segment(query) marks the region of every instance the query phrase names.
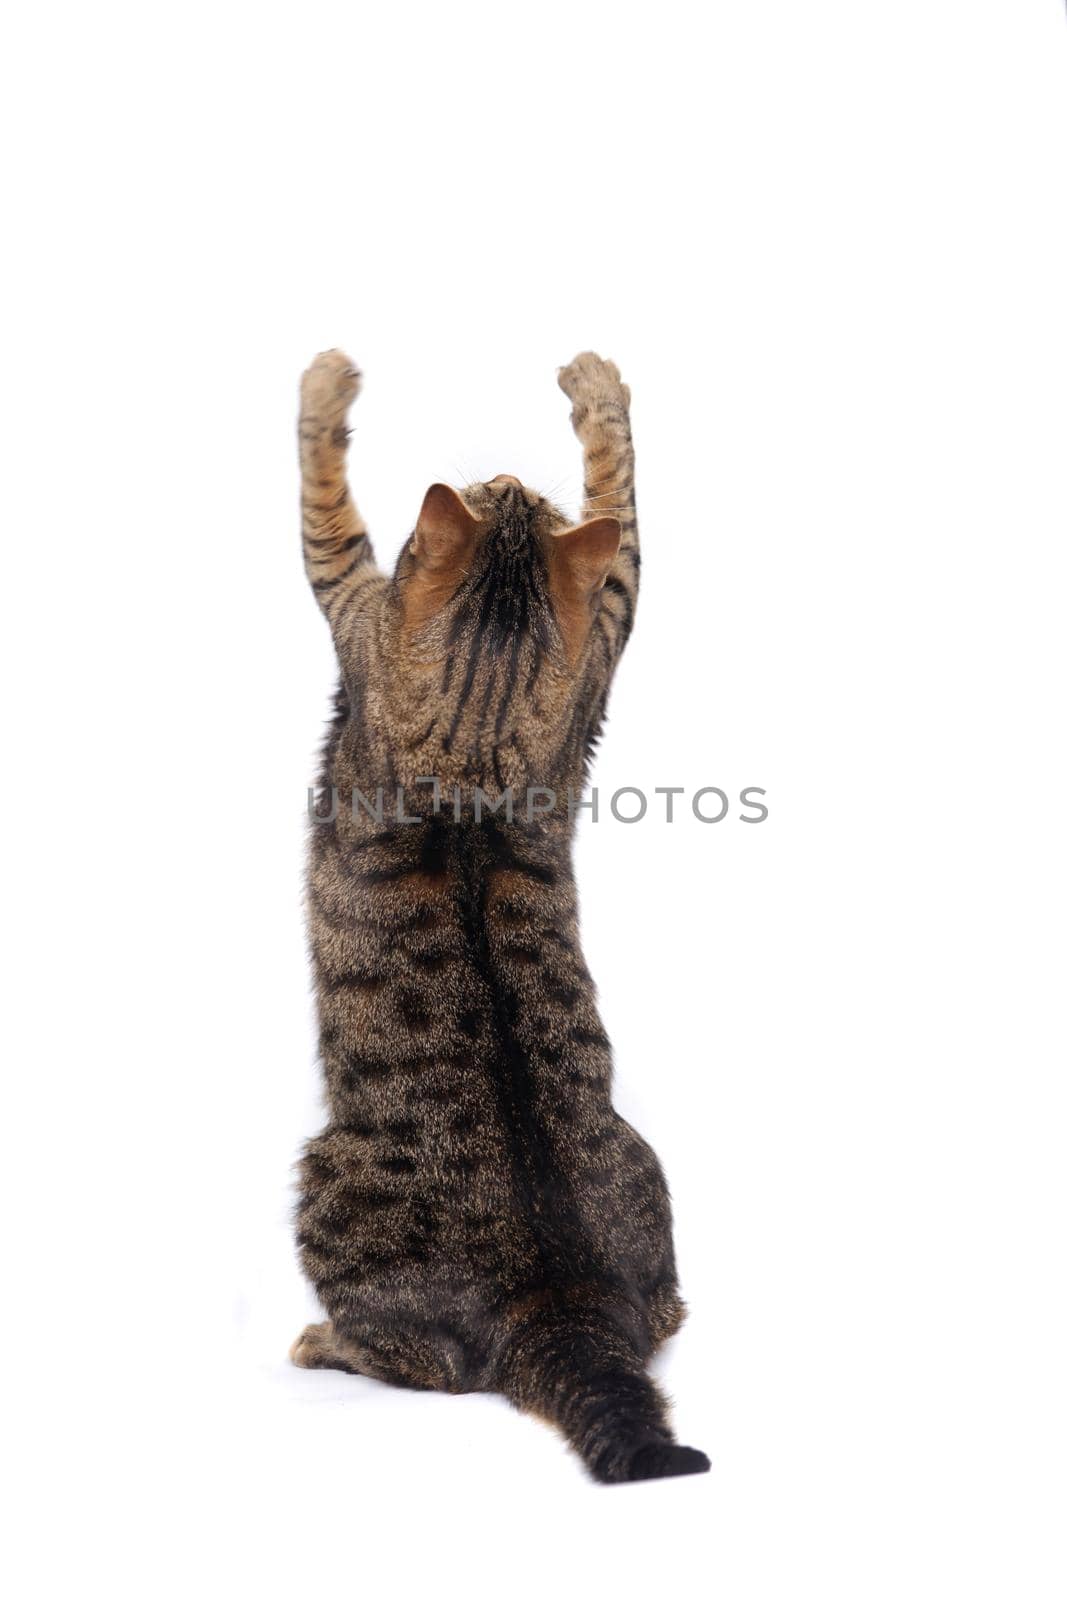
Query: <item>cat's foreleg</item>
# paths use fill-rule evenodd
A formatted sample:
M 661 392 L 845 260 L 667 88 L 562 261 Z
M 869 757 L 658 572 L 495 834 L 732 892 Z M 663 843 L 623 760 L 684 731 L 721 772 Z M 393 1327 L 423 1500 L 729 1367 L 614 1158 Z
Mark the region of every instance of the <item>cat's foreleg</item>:
M 318 355 L 302 377 L 299 428 L 304 563 L 311 586 L 326 616 L 335 628 L 355 607 L 370 578 L 379 576 L 365 524 L 351 498 L 345 472 L 349 436 L 345 418 L 361 386 L 361 373 L 341 351 L 331 350 Z
M 622 548 L 636 548 L 638 541 L 634 483 L 634 455 L 629 418 L 630 390 L 622 381 L 616 365 L 591 352 L 582 353 L 558 373 L 559 386 L 572 402 L 571 422 L 583 449 L 584 486 L 583 515 L 587 519 L 602 515 L 615 516 L 622 526 Z
M 633 620 L 639 581 L 640 555 L 634 484 L 635 472 L 629 410 L 630 393 L 615 364 L 590 351 L 579 355 L 558 373 L 559 386 L 572 402 L 571 422 L 583 450 L 583 520 L 606 516 L 617 518 L 621 529 L 620 547 L 605 585 L 604 610 L 616 621 L 616 644 L 624 644 Z

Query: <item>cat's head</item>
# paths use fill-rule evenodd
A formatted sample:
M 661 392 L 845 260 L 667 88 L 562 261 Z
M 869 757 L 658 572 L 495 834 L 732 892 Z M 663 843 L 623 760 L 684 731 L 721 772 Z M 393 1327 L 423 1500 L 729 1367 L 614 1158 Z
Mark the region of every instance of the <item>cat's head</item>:
M 608 515 L 574 525 L 557 507 L 512 476 L 502 475 L 459 491 L 438 483 L 427 491 L 414 531 L 402 550 L 395 570 L 393 619 L 396 632 L 397 707 L 405 710 L 400 743 L 413 751 L 424 773 L 435 762 L 443 781 L 504 786 L 550 775 L 583 683 L 600 593 L 620 545 L 620 522 Z

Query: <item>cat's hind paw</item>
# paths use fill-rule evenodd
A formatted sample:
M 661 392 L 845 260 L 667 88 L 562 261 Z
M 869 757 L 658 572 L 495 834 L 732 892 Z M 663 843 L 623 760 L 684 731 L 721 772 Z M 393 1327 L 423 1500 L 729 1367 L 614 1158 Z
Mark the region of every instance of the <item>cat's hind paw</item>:
M 308 1325 L 290 1348 L 289 1359 L 296 1366 L 306 1368 L 322 1367 L 329 1364 L 329 1358 L 332 1353 L 332 1325 L 328 1322 Z

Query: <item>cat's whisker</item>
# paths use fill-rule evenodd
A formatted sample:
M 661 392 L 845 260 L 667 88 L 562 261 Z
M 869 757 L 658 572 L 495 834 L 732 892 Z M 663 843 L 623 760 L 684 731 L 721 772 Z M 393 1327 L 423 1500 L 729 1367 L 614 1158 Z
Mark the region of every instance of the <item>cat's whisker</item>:
M 551 501 L 559 494 L 564 494 L 568 492 L 568 479 L 563 479 L 558 482 L 544 492 L 542 497 Z

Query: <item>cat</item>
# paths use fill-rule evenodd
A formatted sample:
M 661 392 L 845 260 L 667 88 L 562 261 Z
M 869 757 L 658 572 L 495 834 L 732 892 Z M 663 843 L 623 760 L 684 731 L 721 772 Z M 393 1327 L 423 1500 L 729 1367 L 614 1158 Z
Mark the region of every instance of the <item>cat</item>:
M 632 626 L 640 571 L 628 389 L 614 364 L 585 352 L 558 374 L 584 454 L 584 510 L 579 526 L 510 474 L 462 489 L 431 485 L 391 579 L 380 571 L 346 481 L 347 411 L 361 388 L 361 373 L 339 350 L 318 355 L 302 379 L 300 429 L 304 557 L 311 586 L 331 629 L 342 673 L 320 781 L 340 798 L 329 819 L 311 823 L 308 912 L 329 1120 L 300 1162 L 297 1238 L 303 1267 L 330 1319 L 305 1329 L 290 1353 L 297 1366 L 335 1368 L 405 1386 L 454 1392 L 491 1391 L 557 1425 L 597 1482 L 613 1483 L 707 1471 L 708 1457 L 675 1441 L 646 1362 L 681 1323 L 668 1191 L 655 1153 L 610 1105 L 611 1056 L 579 945 L 568 792 L 580 797 L 614 671 Z M 541 792 L 528 816 L 525 795 Z

